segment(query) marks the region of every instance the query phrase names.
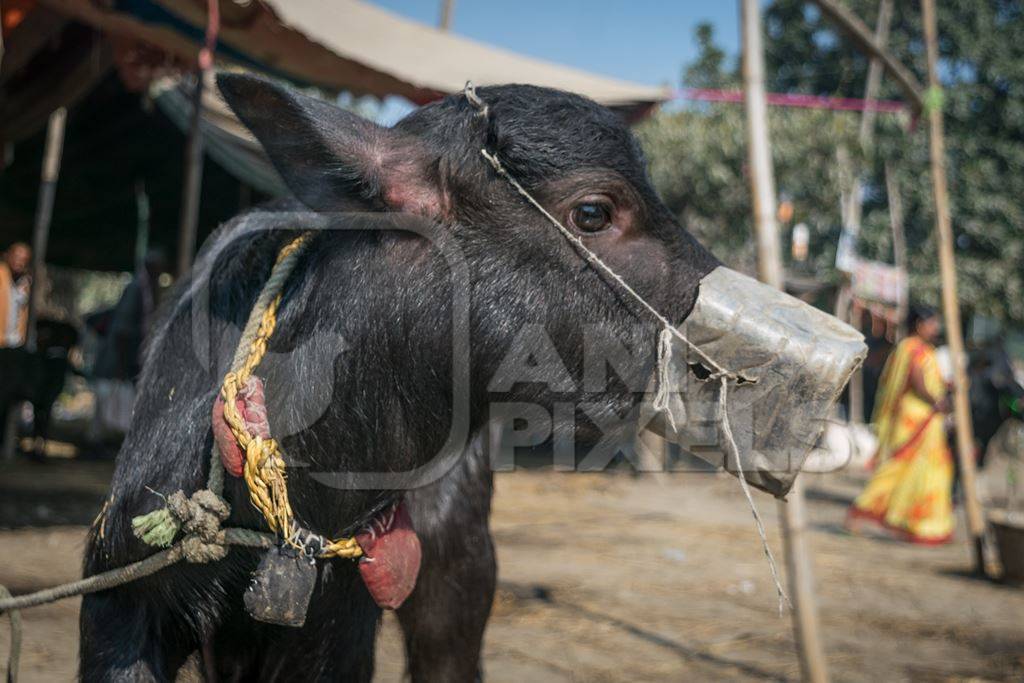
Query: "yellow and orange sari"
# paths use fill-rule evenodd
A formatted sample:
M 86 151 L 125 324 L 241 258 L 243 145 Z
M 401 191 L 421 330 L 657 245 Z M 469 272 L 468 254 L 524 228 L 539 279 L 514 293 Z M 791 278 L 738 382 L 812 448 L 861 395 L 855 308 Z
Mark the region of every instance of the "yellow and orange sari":
M 870 520 L 883 526 L 904 540 L 927 544 L 945 543 L 952 537 L 954 526 L 951 496 L 953 465 L 941 414 L 910 388 L 911 369 L 919 367 L 930 395 L 941 396 L 945 394 L 945 385 L 936 359 L 934 347 L 915 335 L 901 342 L 890 357 L 883 371 L 873 420 L 877 427 L 879 446 L 875 459 L 876 471 L 864 490 L 851 506 L 848 523 L 851 528 L 856 528 L 860 520 Z

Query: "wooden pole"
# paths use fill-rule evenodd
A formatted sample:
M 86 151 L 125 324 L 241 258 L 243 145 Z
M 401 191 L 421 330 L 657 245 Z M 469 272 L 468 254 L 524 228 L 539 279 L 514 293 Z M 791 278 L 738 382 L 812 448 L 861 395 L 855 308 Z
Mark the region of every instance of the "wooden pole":
M 961 485 L 971 544 L 978 574 L 985 574 L 984 547 L 985 524 L 977 491 L 974 453 L 974 442 L 968 395 L 968 384 L 958 296 L 951 219 L 947 191 L 943 118 L 941 104 L 941 85 L 938 74 L 938 47 L 937 24 L 934 0 L 922 0 L 921 5 L 927 53 L 929 89 L 935 95 L 929 98 L 931 105 L 927 109 L 929 125 L 929 147 L 936 216 L 936 231 L 942 289 L 942 301 L 947 340 L 952 359 L 954 374 L 954 410 Z
M 48 121 L 40 181 L 40 188 L 34 225 L 32 247 L 32 281 L 29 301 L 26 346 L 30 351 L 35 351 L 37 338 L 36 324 L 43 297 L 43 283 L 45 279 L 45 263 L 54 202 L 61 160 L 67 113 L 66 109 L 62 107 L 52 111 Z
M 758 258 L 758 277 L 764 282 L 780 289 L 784 287 L 784 277 L 776 218 L 775 187 L 771 159 L 764 81 L 764 67 L 759 0 L 740 0 L 742 29 L 744 98 L 748 144 L 748 158 Z M 803 679 L 817 683 L 827 681 L 828 675 L 818 621 L 811 560 L 805 541 L 805 510 L 801 477 L 797 477 L 797 483 L 790 493 L 788 502 L 780 502 L 779 507 L 790 595 L 794 604 L 793 625 Z
M 916 114 L 924 109 L 923 89 L 912 73 L 889 53 L 884 47 L 875 42 L 870 30 L 856 15 L 836 0 L 812 0 L 824 15 L 839 25 L 844 32 L 857 46 L 864 53 L 879 60 L 884 68 L 896 82 L 910 102 Z
M 874 36 L 874 43 L 884 50 L 887 46 L 893 8 L 892 0 L 880 0 L 879 11 Z M 871 102 L 875 100 L 879 91 L 883 66 L 881 60 L 876 56 L 872 56 L 869 66 L 865 90 L 865 100 Z M 877 111 L 868 105 L 862 113 L 861 123 L 859 131 L 859 141 L 863 149 L 868 149 L 872 145 L 874 129 L 874 123 L 877 117 Z
M 861 115 L 858 139 L 862 153 L 867 154 L 873 146 L 874 124 L 877 117 L 877 111 L 871 108 L 870 103 L 876 100 L 881 81 L 882 69 L 881 59 L 872 56 L 869 66 L 865 89 L 864 100 L 868 103 Z M 884 50 L 887 44 L 892 13 L 892 0 L 881 0 L 874 36 L 874 43 Z M 861 222 L 863 205 L 861 176 L 858 172 L 855 177 L 853 194 L 851 196 L 851 207 L 850 220 L 859 232 Z
M 885 165 L 885 174 L 890 221 L 893 243 L 893 255 L 894 263 L 902 272 L 905 279 L 903 286 L 900 290 L 897 305 L 898 323 L 896 337 L 898 342 L 906 335 L 906 320 L 909 310 L 909 273 L 907 265 L 906 242 L 903 221 L 902 200 L 898 185 L 891 164 L 887 161 Z
M 869 66 L 865 89 L 864 99 L 869 105 L 862 111 L 858 140 L 863 154 L 867 154 L 873 145 L 874 123 L 877 117 L 877 112 L 869 106 L 877 98 L 882 72 L 882 63 L 878 57 L 872 57 Z M 859 366 L 851 376 L 848 386 L 849 412 L 848 418 L 851 423 L 864 424 L 864 394 L 863 369 Z M 844 224 L 848 226 L 854 235 L 858 235 L 861 227 L 863 203 L 863 185 L 860 172 L 850 174 L 852 181 L 848 212 Z M 873 39 L 875 44 L 884 49 L 887 43 L 892 12 L 892 0 L 881 0 Z M 861 329 L 861 315 L 857 306 L 849 306 L 848 322 L 857 329 Z
M 858 177 L 854 170 L 852 161 L 845 145 L 840 144 L 836 153 L 841 191 L 841 222 L 843 226 L 843 238 L 851 235 L 855 247 L 860 228 L 860 201 L 861 185 Z M 836 300 L 835 316 L 859 330 L 862 322 L 854 317 L 861 315 L 854 304 L 852 286 L 852 275 L 843 272 L 842 280 Z M 847 386 L 848 410 L 847 421 L 854 424 L 863 424 L 863 383 L 860 367 L 851 376 Z
M 198 226 L 198 218 L 203 168 L 203 148 L 200 126 L 202 114 L 202 98 L 204 87 L 204 71 L 201 67 L 196 73 L 196 80 L 192 95 L 192 109 L 184 156 L 183 192 L 180 217 L 176 275 L 180 278 L 187 274 L 191 267 L 196 247 Z
M 441 9 L 439 21 L 439 29 L 446 32 L 450 30 L 453 13 L 454 4 L 454 0 L 442 0 L 441 5 Z
M 767 105 L 765 96 L 763 50 L 761 39 L 760 11 L 756 0 L 740 0 L 742 13 L 743 57 L 742 67 L 744 88 L 745 122 L 748 144 L 748 162 L 756 240 L 758 276 L 763 282 L 780 289 L 785 287 L 777 222 L 776 191 L 771 158 Z
M 149 250 L 150 218 L 150 204 L 144 180 L 140 178 L 135 181 L 134 189 L 137 215 L 135 246 L 134 251 L 135 273 L 141 272 L 145 266 L 146 256 Z

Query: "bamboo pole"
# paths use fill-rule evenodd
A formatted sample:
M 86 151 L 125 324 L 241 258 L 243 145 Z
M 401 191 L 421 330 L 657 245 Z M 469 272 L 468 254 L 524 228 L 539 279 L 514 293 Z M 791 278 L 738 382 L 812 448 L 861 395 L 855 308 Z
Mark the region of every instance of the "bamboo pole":
M 942 301 L 947 340 L 952 360 L 954 375 L 954 412 L 957 447 L 964 504 L 977 573 L 985 574 L 984 547 L 985 524 L 977 491 L 974 453 L 974 442 L 968 395 L 968 384 L 958 296 L 951 220 L 947 190 L 943 117 L 941 103 L 941 85 L 938 73 L 938 45 L 937 24 L 934 0 L 922 0 L 921 4 L 927 55 L 929 89 L 933 94 L 927 112 L 929 124 L 929 147 L 936 216 L 936 232 L 942 289 Z
M 877 97 L 882 75 L 882 61 L 877 57 L 872 57 L 869 66 L 865 89 L 864 100 L 868 104 L 862 112 L 858 138 L 862 153 L 866 155 L 873 146 L 874 124 L 878 114 L 870 105 Z M 848 418 L 851 423 L 864 424 L 864 391 L 863 368 L 858 367 L 851 376 L 848 386 L 849 412 Z M 861 227 L 863 203 L 863 185 L 860 172 L 853 176 L 847 219 L 850 230 L 857 236 Z M 873 39 L 875 44 L 884 50 L 887 44 L 892 12 L 892 0 L 881 0 Z M 857 329 L 861 328 L 860 313 L 856 306 L 850 306 L 848 314 L 848 322 Z
M 453 13 L 454 0 L 442 0 L 439 22 L 439 29 L 446 32 L 450 30 Z
M 203 91 L 206 86 L 206 78 L 214 64 L 214 56 L 220 25 L 219 0 L 207 0 L 207 21 L 204 44 L 198 53 L 195 85 L 192 95 L 192 109 L 184 159 L 184 170 L 182 204 L 180 220 L 177 262 L 177 274 L 179 278 L 185 275 L 191 268 L 196 248 L 203 165 L 203 148 L 201 131 Z
M 876 43 L 868 27 L 851 11 L 835 0 L 812 0 L 822 13 L 836 23 L 854 42 L 861 51 L 870 56 L 879 59 L 886 72 L 890 74 L 910 102 L 916 114 L 924 109 L 923 89 L 912 73 L 882 46 Z
M 204 69 L 200 68 L 196 73 L 195 85 L 192 94 L 192 108 L 186 142 L 184 161 L 183 189 L 180 220 L 176 271 L 179 278 L 187 274 L 191 267 L 196 247 L 198 226 L 198 218 L 203 168 L 203 147 L 200 126 L 202 114 L 202 98 L 204 87 Z
M 760 11 L 755 0 L 741 0 L 743 47 L 743 60 L 742 64 L 749 172 L 755 229 L 758 275 L 763 282 L 780 289 L 785 287 L 777 222 L 776 191 L 771 159 L 767 106 L 764 85 L 764 73 L 763 50 L 761 39 Z
M 867 104 L 861 115 L 858 139 L 862 153 L 868 153 L 873 146 L 874 136 L 874 124 L 878 113 L 869 104 L 876 100 L 880 86 L 883 65 L 878 57 L 872 56 L 869 65 L 865 88 L 864 100 Z M 873 41 L 879 48 L 885 49 L 887 45 L 892 13 L 892 0 L 881 0 Z M 849 216 L 851 223 L 858 232 L 861 224 L 863 204 L 861 174 L 857 173 L 855 177 L 851 198 L 851 208 Z
M 893 257 L 894 263 L 902 272 L 905 280 L 899 292 L 899 298 L 897 304 L 898 323 L 896 337 L 898 342 L 906 335 L 906 320 L 909 310 L 909 273 L 907 265 L 906 243 L 903 220 L 902 201 L 898 185 L 891 164 L 887 161 L 885 165 L 885 176 L 889 211 L 890 225 L 893 242 Z
M 874 41 L 881 49 L 886 49 L 890 29 L 893 5 L 891 0 L 880 0 L 878 15 L 874 36 Z M 869 103 L 876 100 L 880 86 L 883 67 L 881 60 L 876 56 L 872 56 L 869 66 L 865 90 L 865 100 Z M 862 114 L 861 123 L 859 131 L 859 139 L 862 149 L 866 150 L 872 146 L 875 121 L 877 117 L 877 110 L 867 105 Z
M 134 254 L 135 272 L 140 273 L 145 267 L 145 262 L 149 247 L 150 225 L 150 203 L 144 180 L 140 178 L 135 181 L 134 189 L 137 215 Z
M 776 216 L 775 187 L 771 161 L 766 98 L 764 86 L 764 67 L 759 0 L 741 0 L 744 94 L 751 189 L 758 255 L 758 277 L 764 282 L 781 289 L 785 286 Z M 805 541 L 805 510 L 801 478 L 797 476 L 797 484 L 789 495 L 789 501 L 779 503 L 789 588 L 794 607 L 793 624 L 803 679 L 817 683 L 827 681 L 828 676 L 818 620 L 811 559 Z
M 853 168 L 853 163 L 845 146 L 840 144 L 837 150 L 837 164 L 839 173 L 841 190 L 841 222 L 843 226 L 843 239 L 848 235 L 852 237 L 854 251 L 860 228 L 860 201 L 861 185 L 858 177 Z M 854 318 L 860 314 L 853 302 L 852 275 L 844 272 L 836 300 L 835 315 L 860 331 L 861 321 Z M 847 422 L 855 424 L 863 424 L 863 379 L 860 368 L 856 368 L 846 387 L 848 402 Z
M 48 121 L 41 173 L 39 195 L 33 233 L 32 252 L 32 280 L 28 312 L 26 347 L 31 351 L 35 351 L 37 339 L 36 323 L 43 296 L 43 282 L 45 278 L 45 262 L 48 245 L 50 228 L 62 153 L 67 114 L 67 110 L 62 107 L 52 111 Z

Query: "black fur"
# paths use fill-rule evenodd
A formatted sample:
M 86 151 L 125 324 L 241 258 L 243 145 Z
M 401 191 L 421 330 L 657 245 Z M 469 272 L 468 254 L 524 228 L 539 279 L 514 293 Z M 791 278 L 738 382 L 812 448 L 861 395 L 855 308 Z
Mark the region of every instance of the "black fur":
M 329 106 L 250 76 L 221 76 L 218 82 L 229 103 L 263 143 L 282 176 L 305 205 L 290 200 L 240 216 L 217 231 L 203 248 L 190 280 L 179 285 L 148 347 L 133 423 L 118 458 L 106 519 L 90 536 L 84 573 L 91 574 L 128 563 L 153 552 L 132 537 L 130 519 L 161 506 L 160 494 L 203 488 L 208 474 L 211 406 L 248 314 L 281 246 L 303 229 L 315 232 L 285 290 L 270 353 L 258 371 L 266 384 L 272 430 L 287 452 L 291 504 L 301 524 L 332 537 L 351 533 L 386 501 L 404 493 L 425 550 L 418 586 L 398 614 L 406 636 L 410 671 L 415 680 L 471 680 L 477 673 L 483 632 L 495 586 L 494 550 L 488 527 L 492 479 L 482 445 L 491 401 L 521 401 L 550 408 L 555 402 L 585 400 L 605 413 L 625 415 L 639 400 L 626 386 L 650 372 L 657 325 L 603 281 L 545 220 L 488 167 L 478 152 L 483 145 L 498 152 L 511 171 L 554 212 L 578 192 L 607 192 L 622 209 L 623 229 L 586 237 L 588 244 L 666 315 L 680 322 L 693 306 L 699 280 L 718 263 L 678 226 L 652 191 L 636 141 L 616 115 L 582 97 L 529 86 L 480 88 L 491 114 L 486 121 L 459 95 L 422 108 L 391 129 L 379 128 Z M 85 680 L 167 680 L 191 653 L 202 647 L 223 678 L 234 680 L 370 680 L 379 613 L 349 560 L 323 562 L 309 617 L 301 630 L 270 626 L 249 619 L 240 601 L 258 554 L 233 548 L 226 560 L 208 565 L 180 564 L 149 578 L 83 600 L 80 676 Z M 559 391 L 536 381 L 489 393 L 488 384 L 517 333 L 530 323 L 543 326 L 573 378 L 582 376 L 584 326 L 598 324 L 612 333 L 639 360 L 605 392 Z M 436 460 L 454 431 L 456 459 L 441 473 L 367 490 L 338 487 L 353 472 L 411 472 Z M 229 524 L 265 529 L 241 482 L 229 477 L 225 494 L 233 509 Z M 458 335 L 467 337 L 467 391 L 460 387 Z M 601 435 L 580 417 L 576 439 L 587 444 Z

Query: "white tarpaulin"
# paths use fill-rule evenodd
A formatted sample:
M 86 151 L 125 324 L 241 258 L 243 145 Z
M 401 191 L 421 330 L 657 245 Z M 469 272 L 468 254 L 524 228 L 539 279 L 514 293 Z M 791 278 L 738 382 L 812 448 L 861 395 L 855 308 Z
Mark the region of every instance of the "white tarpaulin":
M 577 92 L 610 106 L 633 106 L 660 102 L 667 98 L 665 89 L 601 76 L 517 54 L 409 20 L 360 0 L 256 0 L 243 6 L 227 0 L 222 0 L 221 46 L 226 46 L 282 73 L 316 85 L 379 96 L 401 95 L 419 104 L 461 90 L 468 79 L 477 84 L 527 83 Z M 198 28 L 206 25 L 204 4 L 189 0 L 155 0 L 158 4 Z
M 273 196 L 280 196 L 287 193 L 284 183 L 267 158 L 261 146 L 222 100 L 211 79 L 203 93 L 203 114 L 200 125 L 204 149 L 219 165 L 241 181 L 263 193 Z M 191 92 L 194 87 L 194 79 L 183 79 L 163 78 L 153 84 L 150 93 L 162 112 L 183 131 L 188 131 L 193 110 Z

